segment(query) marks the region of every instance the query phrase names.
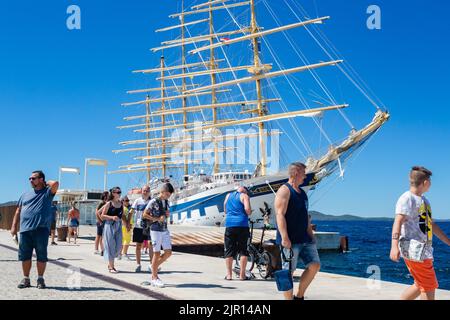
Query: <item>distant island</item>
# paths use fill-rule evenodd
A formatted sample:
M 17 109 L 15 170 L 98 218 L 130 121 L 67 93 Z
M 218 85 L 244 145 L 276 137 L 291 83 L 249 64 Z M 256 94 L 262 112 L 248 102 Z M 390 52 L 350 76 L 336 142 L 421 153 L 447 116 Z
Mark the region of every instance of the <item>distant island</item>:
M 393 218 L 383 217 L 363 217 L 352 215 L 330 215 L 315 211 L 310 211 L 309 214 L 311 215 L 312 221 L 393 221 Z
M 310 211 L 309 214 L 311 215 L 313 223 L 315 221 L 391 221 L 395 220 L 393 218 L 385 217 L 363 217 L 352 215 L 330 215 L 315 211 Z M 435 219 L 436 222 L 450 222 L 450 219 Z

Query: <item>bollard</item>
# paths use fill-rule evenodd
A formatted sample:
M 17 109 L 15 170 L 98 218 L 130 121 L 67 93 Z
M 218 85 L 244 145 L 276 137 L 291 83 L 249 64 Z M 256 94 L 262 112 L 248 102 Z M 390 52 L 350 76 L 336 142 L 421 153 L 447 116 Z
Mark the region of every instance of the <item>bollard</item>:
M 341 236 L 340 241 L 340 252 L 342 253 L 348 251 L 349 246 L 348 243 L 348 236 Z

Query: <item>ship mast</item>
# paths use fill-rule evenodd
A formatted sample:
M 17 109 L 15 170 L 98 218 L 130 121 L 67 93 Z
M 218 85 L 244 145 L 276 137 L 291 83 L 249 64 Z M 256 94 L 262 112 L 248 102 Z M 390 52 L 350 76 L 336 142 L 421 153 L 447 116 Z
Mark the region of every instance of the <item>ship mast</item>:
M 145 105 L 146 107 L 146 112 L 145 127 L 148 131 L 146 133 L 146 140 L 149 141 L 150 139 L 150 101 L 150 97 L 148 94 L 146 98 L 147 101 Z M 148 167 L 147 168 L 146 174 L 147 180 L 147 184 L 149 184 L 151 179 L 150 160 L 147 160 L 146 163 Z M 146 142 L 146 151 L 147 157 L 150 157 L 150 152 L 151 148 L 150 146 L 150 142 Z
M 214 38 L 213 15 L 213 0 L 209 0 L 209 23 L 210 41 L 210 45 L 214 45 Z M 215 139 L 214 144 L 214 163 L 213 172 L 214 174 L 219 173 L 220 168 L 219 163 L 218 143 Z M 217 100 L 216 89 L 212 89 L 211 104 L 214 106 L 212 110 L 213 114 L 213 124 L 217 124 L 217 109 L 215 106 L 218 102 Z M 214 48 L 210 48 L 210 70 L 214 71 L 216 69 L 215 60 L 215 52 Z M 216 73 L 212 72 L 211 75 L 211 84 L 214 85 L 217 83 L 216 78 Z
M 262 176 L 266 175 L 266 168 L 267 164 L 266 153 L 266 143 L 264 133 L 265 127 L 264 122 L 258 123 L 259 140 L 260 152 L 261 174 Z M 265 116 L 265 110 L 263 110 L 262 83 L 261 79 L 258 79 L 254 82 L 256 83 L 257 99 L 257 109 L 256 111 L 259 117 Z M 257 74 L 261 73 L 260 61 L 259 52 L 259 37 L 254 37 L 252 41 L 253 46 L 254 64 L 254 73 Z M 257 23 L 256 16 L 255 0 L 251 0 L 251 33 L 256 35 L 259 31 Z
M 185 26 L 184 4 L 184 0 L 182 0 L 181 10 L 181 14 L 180 18 L 182 27 L 181 26 L 182 56 L 182 60 L 181 64 L 183 65 L 182 71 L 182 75 L 185 75 L 187 70 L 185 66 L 186 66 L 186 49 L 184 41 L 185 37 L 185 29 L 184 24 Z M 187 153 L 186 153 L 184 159 L 184 175 L 188 175 L 189 171 L 188 164 L 188 157 Z M 186 78 L 182 77 L 182 94 L 184 94 L 187 89 L 186 82 Z M 183 121 L 184 129 L 188 128 L 187 127 L 187 112 L 183 111 Z M 183 97 L 182 102 L 182 107 L 184 111 L 187 106 L 187 97 Z M 187 151 L 187 144 L 184 144 L 183 149 L 185 153 Z
M 165 127 L 166 123 L 166 117 L 164 113 L 165 109 L 165 78 L 164 80 L 165 72 L 165 60 L 164 55 L 162 55 L 160 60 L 161 78 L 161 98 L 163 98 L 161 101 L 161 110 L 162 114 L 161 117 L 161 125 L 163 129 Z M 166 154 L 166 146 L 165 131 L 164 129 L 161 131 L 162 149 L 162 154 Z M 165 179 L 166 177 L 166 169 L 167 171 L 166 159 L 163 159 L 162 170 L 162 178 Z

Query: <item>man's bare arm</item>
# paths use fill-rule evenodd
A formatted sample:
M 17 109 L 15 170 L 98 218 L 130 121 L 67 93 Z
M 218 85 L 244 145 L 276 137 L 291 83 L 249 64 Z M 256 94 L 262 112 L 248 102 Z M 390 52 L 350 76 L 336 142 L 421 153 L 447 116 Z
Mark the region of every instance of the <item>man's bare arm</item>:
M 432 222 L 433 234 L 441 240 L 441 241 L 450 246 L 450 240 L 448 237 L 442 230 L 435 222 Z
M 274 206 L 275 206 L 276 218 L 278 229 L 281 235 L 282 239 L 288 239 L 287 226 L 285 216 L 287 209 L 289 201 L 290 194 L 289 190 L 286 186 L 282 186 L 277 192 L 276 194 Z
M 227 194 L 224 201 L 224 213 L 226 216 L 226 204 L 228 200 L 230 194 Z
M 19 206 L 18 206 L 14 215 L 13 220 L 12 226 L 10 231 L 12 235 L 16 235 L 18 230 L 18 226 L 20 218 L 21 207 Z
M 241 194 L 242 199 L 244 206 L 245 211 L 248 216 L 249 216 L 253 213 L 252 212 L 250 201 L 250 197 L 246 194 Z
M 312 217 L 308 216 L 308 226 L 307 231 L 308 233 L 311 238 L 311 239 L 315 240 L 315 237 L 314 232 L 312 227 L 311 218 Z
M 51 193 L 54 194 L 56 194 L 59 187 L 59 182 L 57 181 L 47 181 L 47 186 L 51 189 Z

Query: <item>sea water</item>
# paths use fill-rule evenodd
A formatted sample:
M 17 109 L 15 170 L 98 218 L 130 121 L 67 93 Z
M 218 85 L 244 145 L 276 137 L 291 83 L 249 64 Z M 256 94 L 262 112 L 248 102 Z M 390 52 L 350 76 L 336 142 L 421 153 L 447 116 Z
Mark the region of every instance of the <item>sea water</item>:
M 349 238 L 349 252 L 343 253 L 333 253 L 319 252 L 322 264 L 320 271 L 367 278 L 373 276 L 374 265 L 380 268 L 380 280 L 408 284 L 412 284 L 413 280 L 402 260 L 398 263 L 391 261 L 389 257 L 391 244 L 392 221 L 313 221 L 317 226 L 317 231 L 332 231 L 339 232 Z M 450 247 L 438 240 L 435 236 L 433 240 L 434 254 L 434 265 L 439 284 L 441 289 L 450 290 Z M 436 222 L 446 234 L 450 236 L 450 222 Z M 303 264 L 299 263 L 298 267 L 303 268 Z

